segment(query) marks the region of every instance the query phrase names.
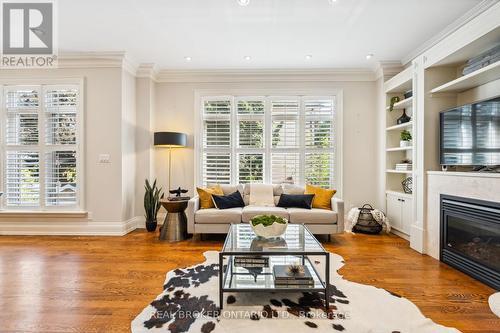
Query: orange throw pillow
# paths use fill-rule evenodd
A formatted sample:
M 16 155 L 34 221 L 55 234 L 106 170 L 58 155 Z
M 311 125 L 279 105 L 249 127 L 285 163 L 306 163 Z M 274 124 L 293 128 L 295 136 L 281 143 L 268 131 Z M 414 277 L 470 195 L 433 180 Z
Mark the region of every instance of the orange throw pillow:
M 312 208 L 318 208 L 323 209 L 332 210 L 331 201 L 332 198 L 336 192 L 336 190 L 326 189 L 319 187 L 310 185 L 306 185 L 305 194 L 314 194 L 312 204 Z
M 212 194 L 218 195 L 222 195 L 224 194 L 220 185 L 217 185 L 212 187 L 206 188 L 197 188 L 197 190 L 200 200 L 200 209 L 216 208 L 215 207 L 215 206 L 212 199 Z

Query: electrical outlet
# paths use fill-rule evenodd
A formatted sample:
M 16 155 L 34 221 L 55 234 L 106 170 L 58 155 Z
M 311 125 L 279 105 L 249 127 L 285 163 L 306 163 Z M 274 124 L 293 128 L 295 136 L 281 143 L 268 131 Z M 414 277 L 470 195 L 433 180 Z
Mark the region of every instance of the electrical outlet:
M 110 155 L 108 154 L 100 154 L 99 157 L 99 163 L 110 163 Z

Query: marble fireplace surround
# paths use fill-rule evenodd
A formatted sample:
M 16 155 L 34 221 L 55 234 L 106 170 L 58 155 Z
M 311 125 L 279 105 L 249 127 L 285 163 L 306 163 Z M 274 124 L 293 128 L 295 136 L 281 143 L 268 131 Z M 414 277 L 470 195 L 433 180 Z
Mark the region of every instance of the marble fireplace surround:
M 453 172 L 427 171 L 427 214 L 425 230 L 425 253 L 439 260 L 440 244 L 440 195 L 444 194 L 496 202 L 500 202 L 500 174 L 467 172 Z

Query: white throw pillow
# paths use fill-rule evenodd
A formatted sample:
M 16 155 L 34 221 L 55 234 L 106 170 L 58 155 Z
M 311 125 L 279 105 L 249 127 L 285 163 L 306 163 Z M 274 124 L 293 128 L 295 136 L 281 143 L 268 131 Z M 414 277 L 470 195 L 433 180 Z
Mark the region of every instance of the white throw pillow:
M 274 202 L 273 191 L 273 185 L 261 184 L 250 184 L 250 194 L 249 205 L 262 206 L 275 206 Z

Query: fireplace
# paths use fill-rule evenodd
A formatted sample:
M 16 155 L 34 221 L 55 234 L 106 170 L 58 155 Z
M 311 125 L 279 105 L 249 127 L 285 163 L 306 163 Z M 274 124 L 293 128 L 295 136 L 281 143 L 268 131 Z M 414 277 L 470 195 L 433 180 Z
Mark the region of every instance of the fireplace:
M 441 195 L 441 223 L 440 260 L 500 291 L 500 203 L 491 202 L 446 195 Z

